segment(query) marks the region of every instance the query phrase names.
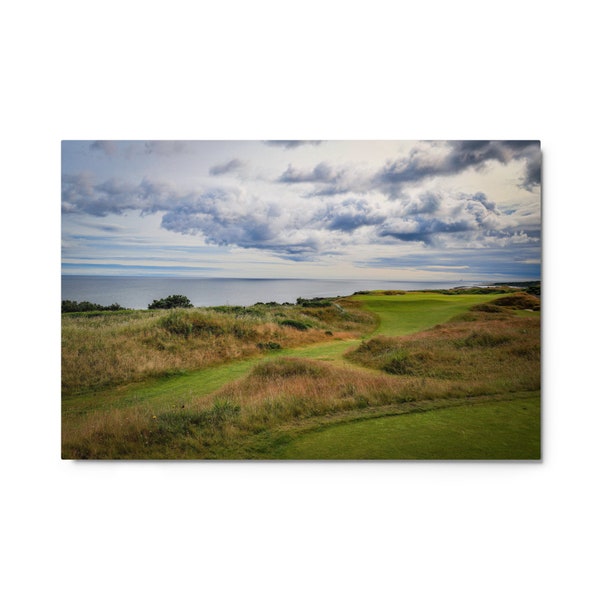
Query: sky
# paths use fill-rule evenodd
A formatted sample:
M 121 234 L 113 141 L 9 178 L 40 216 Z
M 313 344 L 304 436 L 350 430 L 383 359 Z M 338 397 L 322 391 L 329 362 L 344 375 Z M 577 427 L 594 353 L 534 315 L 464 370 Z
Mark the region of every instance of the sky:
M 377 279 L 404 281 L 501 281 L 539 279 L 541 256 L 541 150 L 539 141 L 120 141 L 77 141 L 62 141 L 62 274 L 280 278 Z

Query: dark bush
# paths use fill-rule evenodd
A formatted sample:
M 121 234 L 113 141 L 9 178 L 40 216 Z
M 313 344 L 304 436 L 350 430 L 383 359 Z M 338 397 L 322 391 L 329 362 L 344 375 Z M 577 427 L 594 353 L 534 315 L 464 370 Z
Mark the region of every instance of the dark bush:
M 332 301 L 327 298 L 320 298 L 306 299 L 299 297 L 296 302 L 298 306 L 307 307 L 328 307 L 332 305 Z
M 282 348 L 280 344 L 276 342 L 268 341 L 270 342 L 259 342 L 257 345 L 258 348 L 262 350 L 279 350 Z
M 86 301 L 78 302 L 70 300 L 63 300 L 61 306 L 61 313 L 81 312 L 104 311 L 110 311 L 129 310 L 116 303 L 114 303 L 108 306 L 104 306 Z
M 413 366 L 408 356 L 405 354 L 399 352 L 399 353 L 384 364 L 382 368 L 385 372 L 392 374 L 398 375 L 402 375 L 411 374 L 413 371 L 412 366 Z
M 298 330 L 306 330 L 310 328 L 308 324 L 298 321 L 291 319 L 287 319 L 280 322 L 281 325 L 297 329 Z
M 192 308 L 193 306 L 189 299 L 185 296 L 181 295 L 171 295 L 166 298 L 155 300 L 150 304 L 148 305 L 148 309 L 159 309 L 182 308 Z

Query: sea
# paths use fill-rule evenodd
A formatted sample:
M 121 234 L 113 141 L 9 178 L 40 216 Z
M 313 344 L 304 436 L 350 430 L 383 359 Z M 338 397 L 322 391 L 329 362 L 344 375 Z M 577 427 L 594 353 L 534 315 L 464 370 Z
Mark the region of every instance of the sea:
M 295 303 L 298 297 L 307 298 L 347 296 L 361 290 L 405 290 L 446 289 L 466 285 L 483 285 L 481 281 L 448 281 L 416 282 L 387 280 L 323 279 L 267 279 L 245 278 L 191 278 L 128 276 L 92 276 L 62 275 L 62 300 L 87 301 L 105 306 L 116 303 L 125 308 L 146 309 L 153 300 L 176 294 L 187 296 L 193 305 L 198 307 L 231 305 L 240 306 L 249 306 L 260 302 Z

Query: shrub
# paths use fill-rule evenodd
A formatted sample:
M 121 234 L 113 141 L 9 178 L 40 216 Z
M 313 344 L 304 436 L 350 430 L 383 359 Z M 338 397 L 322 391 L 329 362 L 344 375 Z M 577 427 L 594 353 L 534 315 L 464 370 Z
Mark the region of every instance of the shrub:
M 279 343 L 270 341 L 268 342 L 259 342 L 257 345 L 258 348 L 262 350 L 278 350 L 282 349 L 281 345 Z
M 377 336 L 375 337 L 361 342 L 360 346 L 350 354 L 353 354 L 367 356 L 374 358 L 389 354 L 398 350 L 399 345 L 399 341 L 394 338 L 383 336 Z
M 306 299 L 299 297 L 296 302 L 298 306 L 307 307 L 328 307 L 332 305 L 332 300 L 325 298 L 320 298 Z
M 309 329 L 310 327 L 309 325 L 303 322 L 291 319 L 286 319 L 280 322 L 281 325 L 297 329 L 303 331 Z
M 499 298 L 492 303 L 498 306 L 502 306 L 517 309 L 528 309 L 536 311 L 540 309 L 540 300 L 535 296 L 523 292 L 519 292 L 509 296 Z
M 220 401 L 216 400 L 207 413 L 207 419 L 209 424 L 214 427 L 214 426 L 221 427 L 225 422 L 234 420 L 239 416 L 241 409 L 239 405 L 227 400 Z
M 79 302 L 68 300 L 63 300 L 61 304 L 61 313 L 82 312 L 112 311 L 127 310 L 116 302 L 108 306 L 104 306 L 87 301 Z
M 193 306 L 189 299 L 185 296 L 181 295 L 171 295 L 166 298 L 157 300 L 153 300 L 151 304 L 148 305 L 148 309 L 159 309 L 182 308 L 192 308 Z
M 402 352 L 398 352 L 395 356 L 388 361 L 383 365 L 382 370 L 390 374 L 401 375 L 411 374 L 413 371 L 412 364 L 408 356 Z
M 325 372 L 325 367 L 305 359 L 292 359 L 294 358 L 284 359 L 280 358 L 275 360 L 257 365 L 253 370 L 253 375 L 257 376 L 264 379 L 280 378 L 299 377 L 306 376 L 317 377 L 322 376 Z
M 225 331 L 223 327 L 210 321 L 200 314 L 192 314 L 181 311 L 173 311 L 160 319 L 159 325 L 170 333 L 187 337 L 193 334 L 197 334 L 204 333 L 216 335 L 222 335 Z

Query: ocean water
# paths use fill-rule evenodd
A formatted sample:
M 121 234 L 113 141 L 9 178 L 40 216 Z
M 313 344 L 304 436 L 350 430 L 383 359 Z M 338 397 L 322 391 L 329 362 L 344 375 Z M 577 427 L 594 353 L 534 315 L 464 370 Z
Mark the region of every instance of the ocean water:
M 346 296 L 360 290 L 387 289 L 413 290 L 450 288 L 462 285 L 475 285 L 483 283 L 474 281 L 462 282 L 412 282 L 387 280 L 333 280 L 311 279 L 244 279 L 222 278 L 187 278 L 86 276 L 62 275 L 62 300 L 87 301 L 103 305 L 117 303 L 126 308 L 145 309 L 154 300 L 177 294 L 186 295 L 194 306 L 210 306 L 233 305 L 249 306 L 259 302 L 288 302 L 295 303 L 298 297 L 308 298 Z

